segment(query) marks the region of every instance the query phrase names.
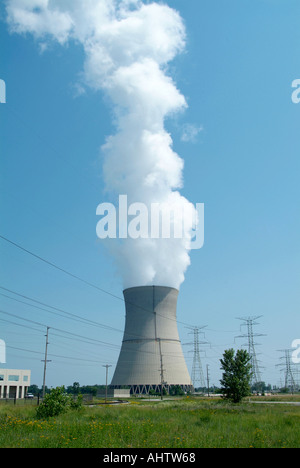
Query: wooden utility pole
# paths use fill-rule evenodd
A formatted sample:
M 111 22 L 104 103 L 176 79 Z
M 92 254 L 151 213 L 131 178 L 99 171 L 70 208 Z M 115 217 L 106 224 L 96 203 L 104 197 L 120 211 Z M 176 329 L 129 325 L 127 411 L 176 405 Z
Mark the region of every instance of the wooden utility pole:
M 45 394 L 45 390 L 46 372 L 47 362 L 51 362 L 49 361 L 47 361 L 48 344 L 48 336 L 50 327 L 47 327 L 46 339 L 45 352 L 44 367 L 43 384 L 43 388 L 42 397 L 44 398 Z
M 208 393 L 208 398 L 210 396 L 209 389 L 209 367 L 207 364 L 206 368 L 207 366 L 207 379 Z
M 164 384 L 166 384 L 166 382 L 164 380 L 164 371 L 165 369 L 163 367 L 163 357 L 161 347 L 161 341 L 162 340 L 158 339 L 159 346 L 160 360 L 160 367 L 161 385 L 161 400 L 163 400 L 163 394 Z
M 101 367 L 105 367 L 106 369 L 106 383 L 105 398 L 105 404 L 107 404 L 107 388 L 108 372 L 108 368 L 113 366 L 109 365 L 104 365 Z

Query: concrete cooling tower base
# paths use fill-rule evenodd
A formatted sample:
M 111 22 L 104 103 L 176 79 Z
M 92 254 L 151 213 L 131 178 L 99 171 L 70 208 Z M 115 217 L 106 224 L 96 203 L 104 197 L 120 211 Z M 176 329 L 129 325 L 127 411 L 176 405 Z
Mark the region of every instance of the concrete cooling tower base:
M 185 391 L 189 391 L 193 388 L 182 350 L 177 327 L 176 314 L 178 290 L 173 288 L 158 286 L 141 286 L 127 289 L 123 291 L 126 308 L 126 320 L 123 341 L 118 361 L 111 384 L 112 388 L 130 387 L 132 394 L 147 393 L 151 390 L 161 392 L 163 387 L 168 390 L 172 387 L 179 386 Z

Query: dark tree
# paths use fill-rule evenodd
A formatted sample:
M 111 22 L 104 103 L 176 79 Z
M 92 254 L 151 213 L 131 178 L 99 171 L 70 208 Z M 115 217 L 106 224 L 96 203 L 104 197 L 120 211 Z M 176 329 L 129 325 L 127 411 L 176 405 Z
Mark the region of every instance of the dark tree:
M 221 381 L 221 393 L 223 394 L 223 398 L 227 399 L 235 403 L 239 403 L 242 399 L 250 394 L 250 384 L 252 373 L 251 357 L 246 350 L 237 350 L 236 355 L 233 349 L 229 349 L 224 351 L 223 357 L 220 361 L 223 374 Z

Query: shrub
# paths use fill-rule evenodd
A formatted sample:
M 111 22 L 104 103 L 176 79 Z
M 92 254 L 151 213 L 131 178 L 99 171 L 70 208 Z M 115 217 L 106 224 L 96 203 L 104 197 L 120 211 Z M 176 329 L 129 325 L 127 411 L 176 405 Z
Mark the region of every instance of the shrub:
M 57 416 L 71 409 L 77 409 L 81 408 L 82 402 L 82 398 L 78 397 L 77 401 L 74 401 L 72 397 L 66 394 L 64 386 L 52 389 L 50 393 L 46 395 L 43 401 L 37 409 L 36 414 L 39 419 L 45 419 L 50 417 Z

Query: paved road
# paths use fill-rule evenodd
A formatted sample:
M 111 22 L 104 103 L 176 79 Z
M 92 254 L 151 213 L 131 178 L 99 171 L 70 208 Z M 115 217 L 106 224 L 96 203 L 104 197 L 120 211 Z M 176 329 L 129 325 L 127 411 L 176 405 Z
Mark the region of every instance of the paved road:
M 265 404 L 284 404 L 291 405 L 300 406 L 300 402 L 295 402 L 277 401 L 255 401 L 251 400 L 248 402 L 252 403 Z

